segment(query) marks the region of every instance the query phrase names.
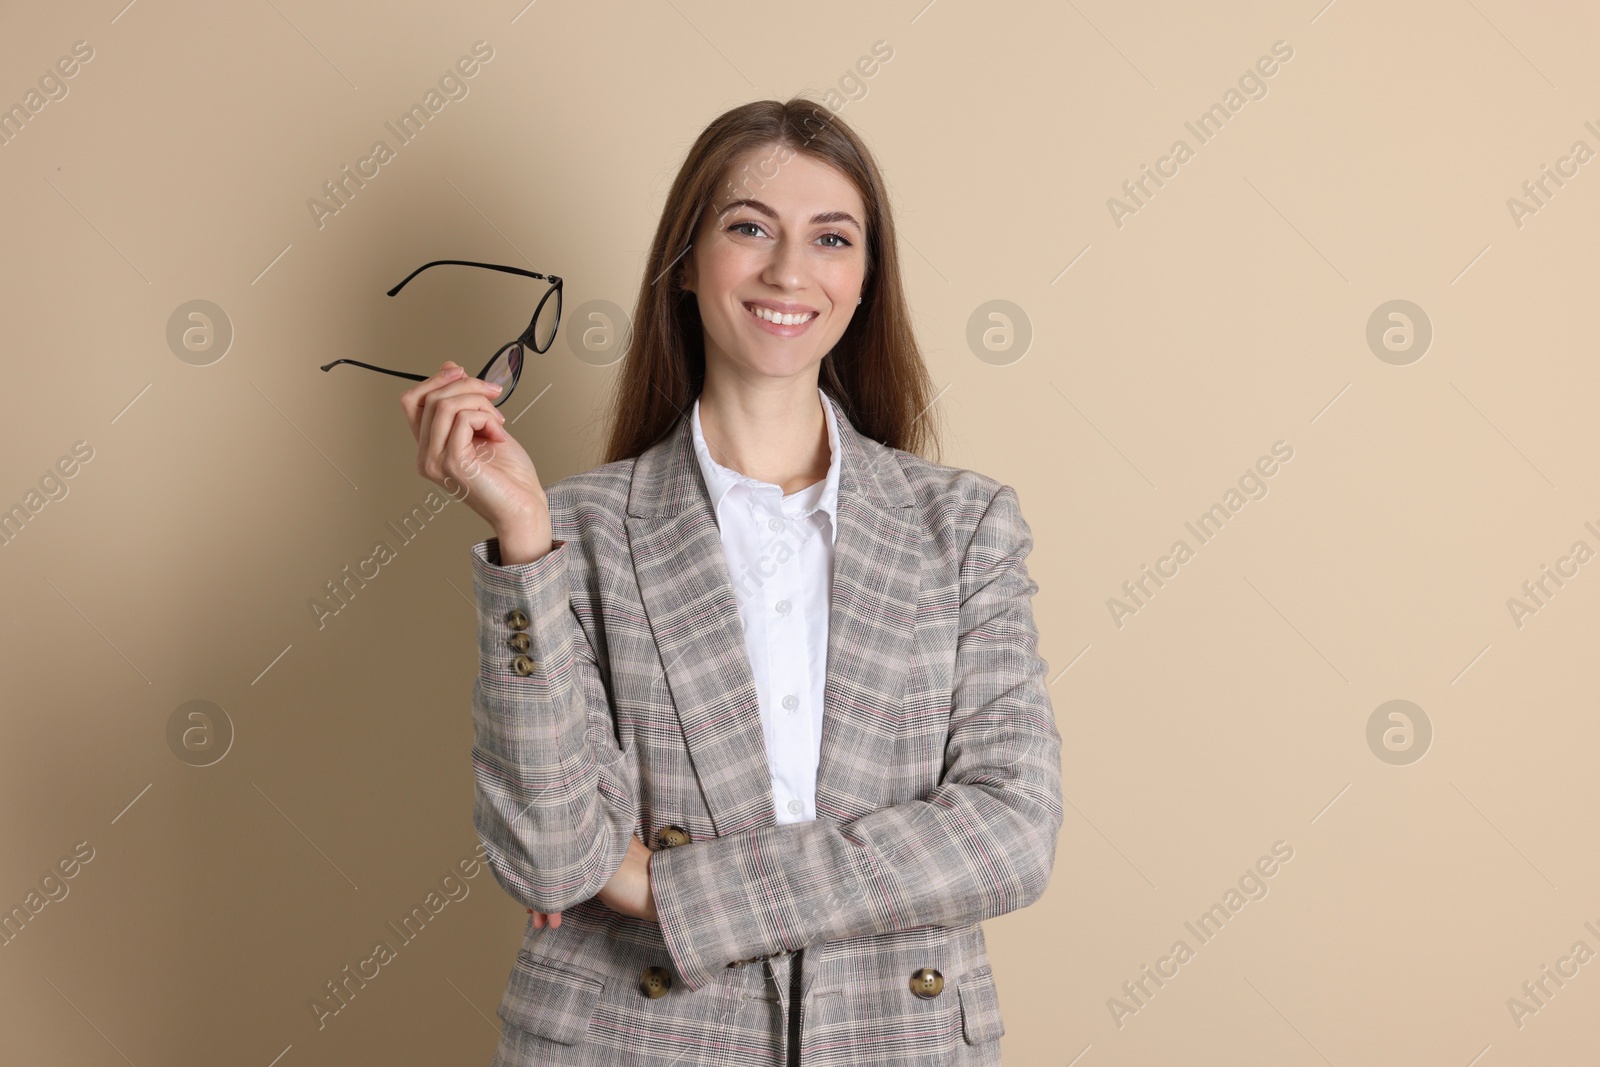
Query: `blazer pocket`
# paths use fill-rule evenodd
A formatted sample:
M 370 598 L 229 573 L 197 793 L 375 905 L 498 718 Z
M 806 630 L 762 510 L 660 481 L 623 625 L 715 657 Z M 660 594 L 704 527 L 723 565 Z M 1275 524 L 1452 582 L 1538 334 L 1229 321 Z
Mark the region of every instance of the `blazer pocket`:
M 965 1040 L 970 1044 L 979 1044 L 999 1038 L 1005 1032 L 999 1006 L 996 986 L 990 965 L 984 964 L 961 977 L 957 984 Z
M 524 950 L 519 953 L 497 1013 L 505 1022 L 522 1030 L 561 1044 L 572 1045 L 584 1039 L 605 985 L 604 977 L 582 969 L 533 956 Z

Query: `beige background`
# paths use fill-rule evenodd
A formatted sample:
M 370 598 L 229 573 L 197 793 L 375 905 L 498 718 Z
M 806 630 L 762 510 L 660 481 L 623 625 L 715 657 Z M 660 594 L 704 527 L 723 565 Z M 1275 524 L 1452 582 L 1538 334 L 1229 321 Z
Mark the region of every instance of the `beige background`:
M 487 1063 L 525 914 L 484 872 L 322 1030 L 307 1004 L 472 851 L 469 694 L 477 663 L 468 548 L 487 528 L 454 502 L 320 630 L 308 603 L 426 497 L 392 378 L 318 364 L 343 356 L 428 372 L 449 356 L 475 366 L 525 322 L 538 282 L 446 269 L 390 301 L 383 292 L 429 258 L 520 264 L 568 279 L 562 337 L 507 404 L 546 484 L 596 464 L 612 363 L 571 349 L 585 301 L 631 306 L 668 182 L 704 123 L 747 99 L 830 91 L 885 167 L 905 241 L 906 280 L 950 435 L 945 459 L 1016 485 L 1035 534 L 1036 609 L 1064 746 L 1066 814 L 1052 887 L 1036 907 L 987 923 L 1006 1024 L 1005 1059 L 1014 1064 L 1573 1064 L 1593 1056 L 1600 1029 L 1600 962 L 1589 960 L 1519 1026 L 1506 1002 L 1582 943 L 1600 952 L 1595 641 L 1600 564 L 1588 562 L 1519 627 L 1506 603 L 1580 541 L 1600 549 L 1593 266 L 1600 163 L 1588 162 L 1519 226 L 1507 202 L 1600 128 L 1597 14 L 1576 0 L 1299 4 L 819 3 L 763 7 L 734 3 L 211 4 L 13 5 L 0 44 L 0 103 L 19 102 L 78 40 L 94 55 L 1 151 L 5 357 L 0 506 L 20 505 L 78 440 L 94 455 L 0 552 L 5 691 L 1 905 L 17 906 L 81 840 L 94 855 L 0 955 L 6 1064 Z M 306 204 L 481 39 L 494 57 L 338 214 L 317 227 Z M 221 359 L 196 367 L 168 346 L 168 319 L 196 298 L 220 306 L 235 336 Z M 219 704 L 235 732 L 223 759 L 195 768 L 168 741 L 169 721 L 191 699 Z M 1395 766 L 1368 747 L 1368 719 L 1395 698 L 1420 706 L 1433 732 L 1423 758 Z M 1207 945 L 1186 929 L 1281 840 L 1294 854 Z M 1281 440 L 1294 453 L 1207 545 L 1185 530 Z M 1422 308 L 1434 339 L 1388 363 L 1367 344 L 1368 318 L 1397 298 Z M 1208 144 L 1185 130 L 1280 41 L 1294 52 Z M 1195 155 L 1119 227 L 1106 203 L 1182 137 Z M 1016 304 L 1032 343 L 978 358 L 968 321 L 991 299 Z M 1107 1003 L 1182 938 L 1194 956 L 1119 1027 Z M 1183 538 L 1195 553 L 1119 627 L 1106 603 Z M 870 79 L 848 76 L 878 40 L 894 50 Z

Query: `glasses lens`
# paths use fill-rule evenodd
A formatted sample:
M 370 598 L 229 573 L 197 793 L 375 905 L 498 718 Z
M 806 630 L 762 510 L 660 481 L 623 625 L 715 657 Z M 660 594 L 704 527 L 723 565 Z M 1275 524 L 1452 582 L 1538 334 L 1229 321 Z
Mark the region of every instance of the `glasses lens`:
M 511 342 L 502 348 L 496 355 L 483 377 L 485 381 L 501 385 L 502 390 L 494 403 L 497 407 L 508 398 L 520 375 L 523 361 L 523 346 L 517 342 Z
M 557 329 L 560 313 L 561 292 L 555 289 L 544 299 L 534 322 L 531 341 L 535 350 L 542 352 L 547 350 L 552 342 Z

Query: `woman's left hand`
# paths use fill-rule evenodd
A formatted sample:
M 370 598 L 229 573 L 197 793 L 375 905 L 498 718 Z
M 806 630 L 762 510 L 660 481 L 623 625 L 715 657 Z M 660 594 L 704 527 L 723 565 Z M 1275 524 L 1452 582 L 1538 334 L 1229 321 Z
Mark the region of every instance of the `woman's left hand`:
M 654 922 L 660 922 L 649 880 L 649 861 L 653 851 L 634 836 L 630 841 L 629 848 L 619 869 L 597 895 L 601 902 L 619 913 Z
M 635 837 L 630 839 L 629 848 L 618 870 L 596 896 L 614 911 L 649 921 L 660 922 L 650 885 L 648 864 L 652 851 Z M 552 928 L 560 928 L 560 913 L 545 913 L 530 909 L 536 929 L 548 922 Z

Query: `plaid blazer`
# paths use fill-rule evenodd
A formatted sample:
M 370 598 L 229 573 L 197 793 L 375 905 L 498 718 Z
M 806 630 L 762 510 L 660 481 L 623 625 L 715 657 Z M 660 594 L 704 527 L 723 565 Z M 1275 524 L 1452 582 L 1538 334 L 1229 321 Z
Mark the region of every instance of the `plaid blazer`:
M 481 663 L 473 691 L 474 823 L 496 881 L 524 906 L 563 914 L 560 928 L 528 926 L 498 1012 L 505 1022 L 494 1066 L 621 1064 L 650 1067 L 783 1065 L 790 1013 L 798 1010 L 805 1067 L 998 1064 L 1003 1023 L 980 921 L 1031 905 L 1047 888 L 1061 819 L 1060 746 L 1029 598 L 1038 590 L 1024 566 L 1033 543 L 1014 489 L 978 473 L 937 464 L 863 437 L 837 407 L 842 452 L 815 820 L 777 825 L 759 706 L 723 546 L 692 446 L 689 416 L 643 454 L 566 478 L 547 488 L 555 547 L 535 562 L 501 567 L 496 537 L 472 546 Z M 620 865 L 632 836 L 649 845 L 659 923 L 621 915 L 593 898 Z M 791 1004 L 792 968 L 799 968 L 800 999 Z

